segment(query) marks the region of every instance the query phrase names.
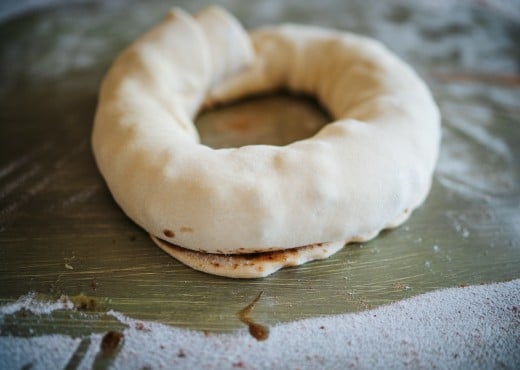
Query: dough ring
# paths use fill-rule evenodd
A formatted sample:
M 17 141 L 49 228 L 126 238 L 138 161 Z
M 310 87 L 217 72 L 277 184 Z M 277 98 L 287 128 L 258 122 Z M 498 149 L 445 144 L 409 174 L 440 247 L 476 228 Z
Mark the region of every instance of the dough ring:
M 423 202 L 429 190 L 440 142 L 440 118 L 438 109 L 427 87 L 411 68 L 376 41 L 349 33 L 308 26 L 285 25 L 262 28 L 248 34 L 230 14 L 218 7 L 211 7 L 193 17 L 180 10 L 172 10 L 164 21 L 140 38 L 117 58 L 103 82 L 93 130 L 93 149 L 98 166 L 114 198 L 129 217 L 149 232 L 158 245 L 183 262 L 198 270 L 230 277 L 262 277 L 282 267 L 329 256 L 348 242 L 369 240 L 384 229 L 398 226 Z M 330 113 L 334 120 L 312 137 L 283 146 L 256 145 L 216 150 L 201 144 L 192 119 L 202 107 L 223 103 L 251 94 L 267 93 L 279 89 L 313 95 Z

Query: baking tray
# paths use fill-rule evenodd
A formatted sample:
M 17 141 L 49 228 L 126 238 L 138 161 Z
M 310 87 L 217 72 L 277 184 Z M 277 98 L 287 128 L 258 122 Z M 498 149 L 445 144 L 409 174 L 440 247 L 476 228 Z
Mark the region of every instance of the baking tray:
M 255 318 L 267 325 L 316 316 L 359 311 L 440 288 L 503 281 L 520 277 L 520 153 L 518 51 L 514 36 L 519 24 L 498 9 L 466 3 L 452 9 L 404 2 L 376 3 L 329 1 L 323 4 L 309 1 L 221 2 L 249 27 L 289 21 L 346 29 L 379 38 L 414 66 L 431 87 L 443 114 L 443 139 L 441 155 L 429 198 L 402 227 L 384 232 L 371 242 L 349 245 L 329 259 L 281 271 L 265 279 L 235 280 L 212 276 L 189 269 L 159 250 L 144 232 L 123 214 L 111 197 L 95 165 L 89 142 L 100 81 L 116 54 L 133 39 L 160 20 L 169 7 L 175 4 L 193 12 L 207 5 L 201 1 L 180 1 L 171 4 L 152 2 L 92 2 L 41 8 L 4 19 L 0 25 L 0 125 L 0 303 L 8 303 L 32 291 L 43 299 L 57 300 L 61 295 L 76 296 L 82 293 L 96 300 L 95 312 L 56 313 L 50 318 L 14 315 L 1 323 L 1 335 L 35 335 L 39 333 L 87 333 L 121 325 L 105 313 L 112 309 L 138 319 L 157 321 L 181 327 L 213 331 L 232 330 L 242 325 L 235 315 L 262 290 L 263 294 L 254 311 Z M 329 119 L 326 112 L 310 99 L 281 93 L 253 98 L 200 115 L 196 121 L 205 144 L 216 147 L 261 143 L 280 145 L 312 135 Z

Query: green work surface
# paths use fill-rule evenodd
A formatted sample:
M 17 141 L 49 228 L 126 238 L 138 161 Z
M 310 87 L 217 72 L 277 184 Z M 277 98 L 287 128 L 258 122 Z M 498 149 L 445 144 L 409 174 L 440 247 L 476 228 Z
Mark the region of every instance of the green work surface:
M 229 330 L 242 326 L 235 314 L 260 292 L 264 292 L 254 311 L 258 320 L 267 325 L 310 317 L 358 311 L 444 287 L 503 281 L 520 277 L 520 117 L 518 22 L 499 9 L 466 3 L 453 9 L 394 3 L 325 1 L 222 2 L 249 27 L 291 20 L 359 32 L 381 40 L 416 68 L 432 89 L 443 115 L 443 144 L 430 196 L 404 225 L 364 244 L 350 244 L 331 258 L 280 271 L 265 279 L 235 280 L 208 275 L 187 268 L 156 247 L 145 232 L 127 218 L 113 200 L 96 167 L 90 148 L 90 137 L 99 84 L 110 63 L 122 48 L 158 21 L 172 4 L 194 11 L 205 7 L 205 2 L 111 2 L 59 7 L 26 13 L 0 23 L 0 303 L 8 303 L 32 291 L 49 300 L 83 293 L 98 299 L 97 314 L 54 313 L 53 319 L 14 316 L 3 321 L 0 334 L 30 335 L 52 332 L 80 334 L 120 326 L 102 313 L 112 309 L 132 317 L 203 330 Z M 313 135 L 329 118 L 311 99 L 282 94 L 253 98 L 203 114 L 196 120 L 204 143 L 216 147 L 263 143 L 280 145 Z

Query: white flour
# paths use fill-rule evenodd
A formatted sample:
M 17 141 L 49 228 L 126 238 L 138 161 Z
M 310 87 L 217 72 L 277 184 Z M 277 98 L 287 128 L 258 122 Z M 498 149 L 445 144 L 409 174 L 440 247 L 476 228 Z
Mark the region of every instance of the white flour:
M 76 360 L 79 369 L 88 369 L 103 364 L 115 369 L 201 368 L 206 369 L 236 368 L 253 369 L 311 369 L 320 368 L 335 369 L 358 368 L 516 368 L 520 360 L 520 279 L 504 283 L 448 289 L 426 294 L 376 309 L 359 313 L 315 318 L 273 326 L 267 341 L 256 341 L 245 329 L 225 334 L 208 333 L 180 329 L 157 323 L 136 320 L 111 310 L 107 313 L 128 327 L 123 330 L 124 338 L 118 352 L 112 357 L 101 357 L 99 349 L 103 334 L 93 334 L 80 338 L 61 335 L 48 335 L 28 338 L 0 336 L 0 369 L 20 368 L 31 365 L 31 369 L 62 368 Z M 0 307 L 0 317 L 24 308 L 35 313 L 49 313 L 63 307 L 61 302 L 41 303 L 29 294 L 13 304 Z M 84 344 L 83 352 L 77 350 Z

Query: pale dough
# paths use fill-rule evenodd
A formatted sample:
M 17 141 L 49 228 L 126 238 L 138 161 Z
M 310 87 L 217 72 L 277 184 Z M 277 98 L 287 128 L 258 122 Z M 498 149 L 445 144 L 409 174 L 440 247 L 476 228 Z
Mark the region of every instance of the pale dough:
M 317 244 L 284 250 L 258 253 L 228 255 L 198 252 L 173 245 L 152 235 L 152 240 L 162 249 L 167 253 L 186 265 L 200 271 L 215 275 L 233 278 L 256 278 L 265 277 L 284 267 L 298 266 L 310 261 L 324 259 L 330 256 L 343 248 L 345 244 L 344 242 L 319 243 Z
M 92 142 L 97 164 L 116 201 L 130 218 L 156 237 L 194 251 L 218 254 L 244 254 L 280 250 L 329 242 L 346 242 L 370 239 L 383 229 L 398 226 L 423 202 L 429 190 L 440 142 L 440 118 L 438 109 L 427 87 L 414 71 L 377 41 L 345 32 L 292 24 L 262 28 L 248 34 L 230 14 L 217 7 L 211 7 L 194 17 L 177 9 L 122 53 L 113 64 L 102 85 L 94 126 Z M 314 95 L 335 119 L 313 137 L 283 147 L 258 145 L 216 150 L 200 144 L 193 120 L 201 106 L 226 102 L 247 95 L 282 89 Z

